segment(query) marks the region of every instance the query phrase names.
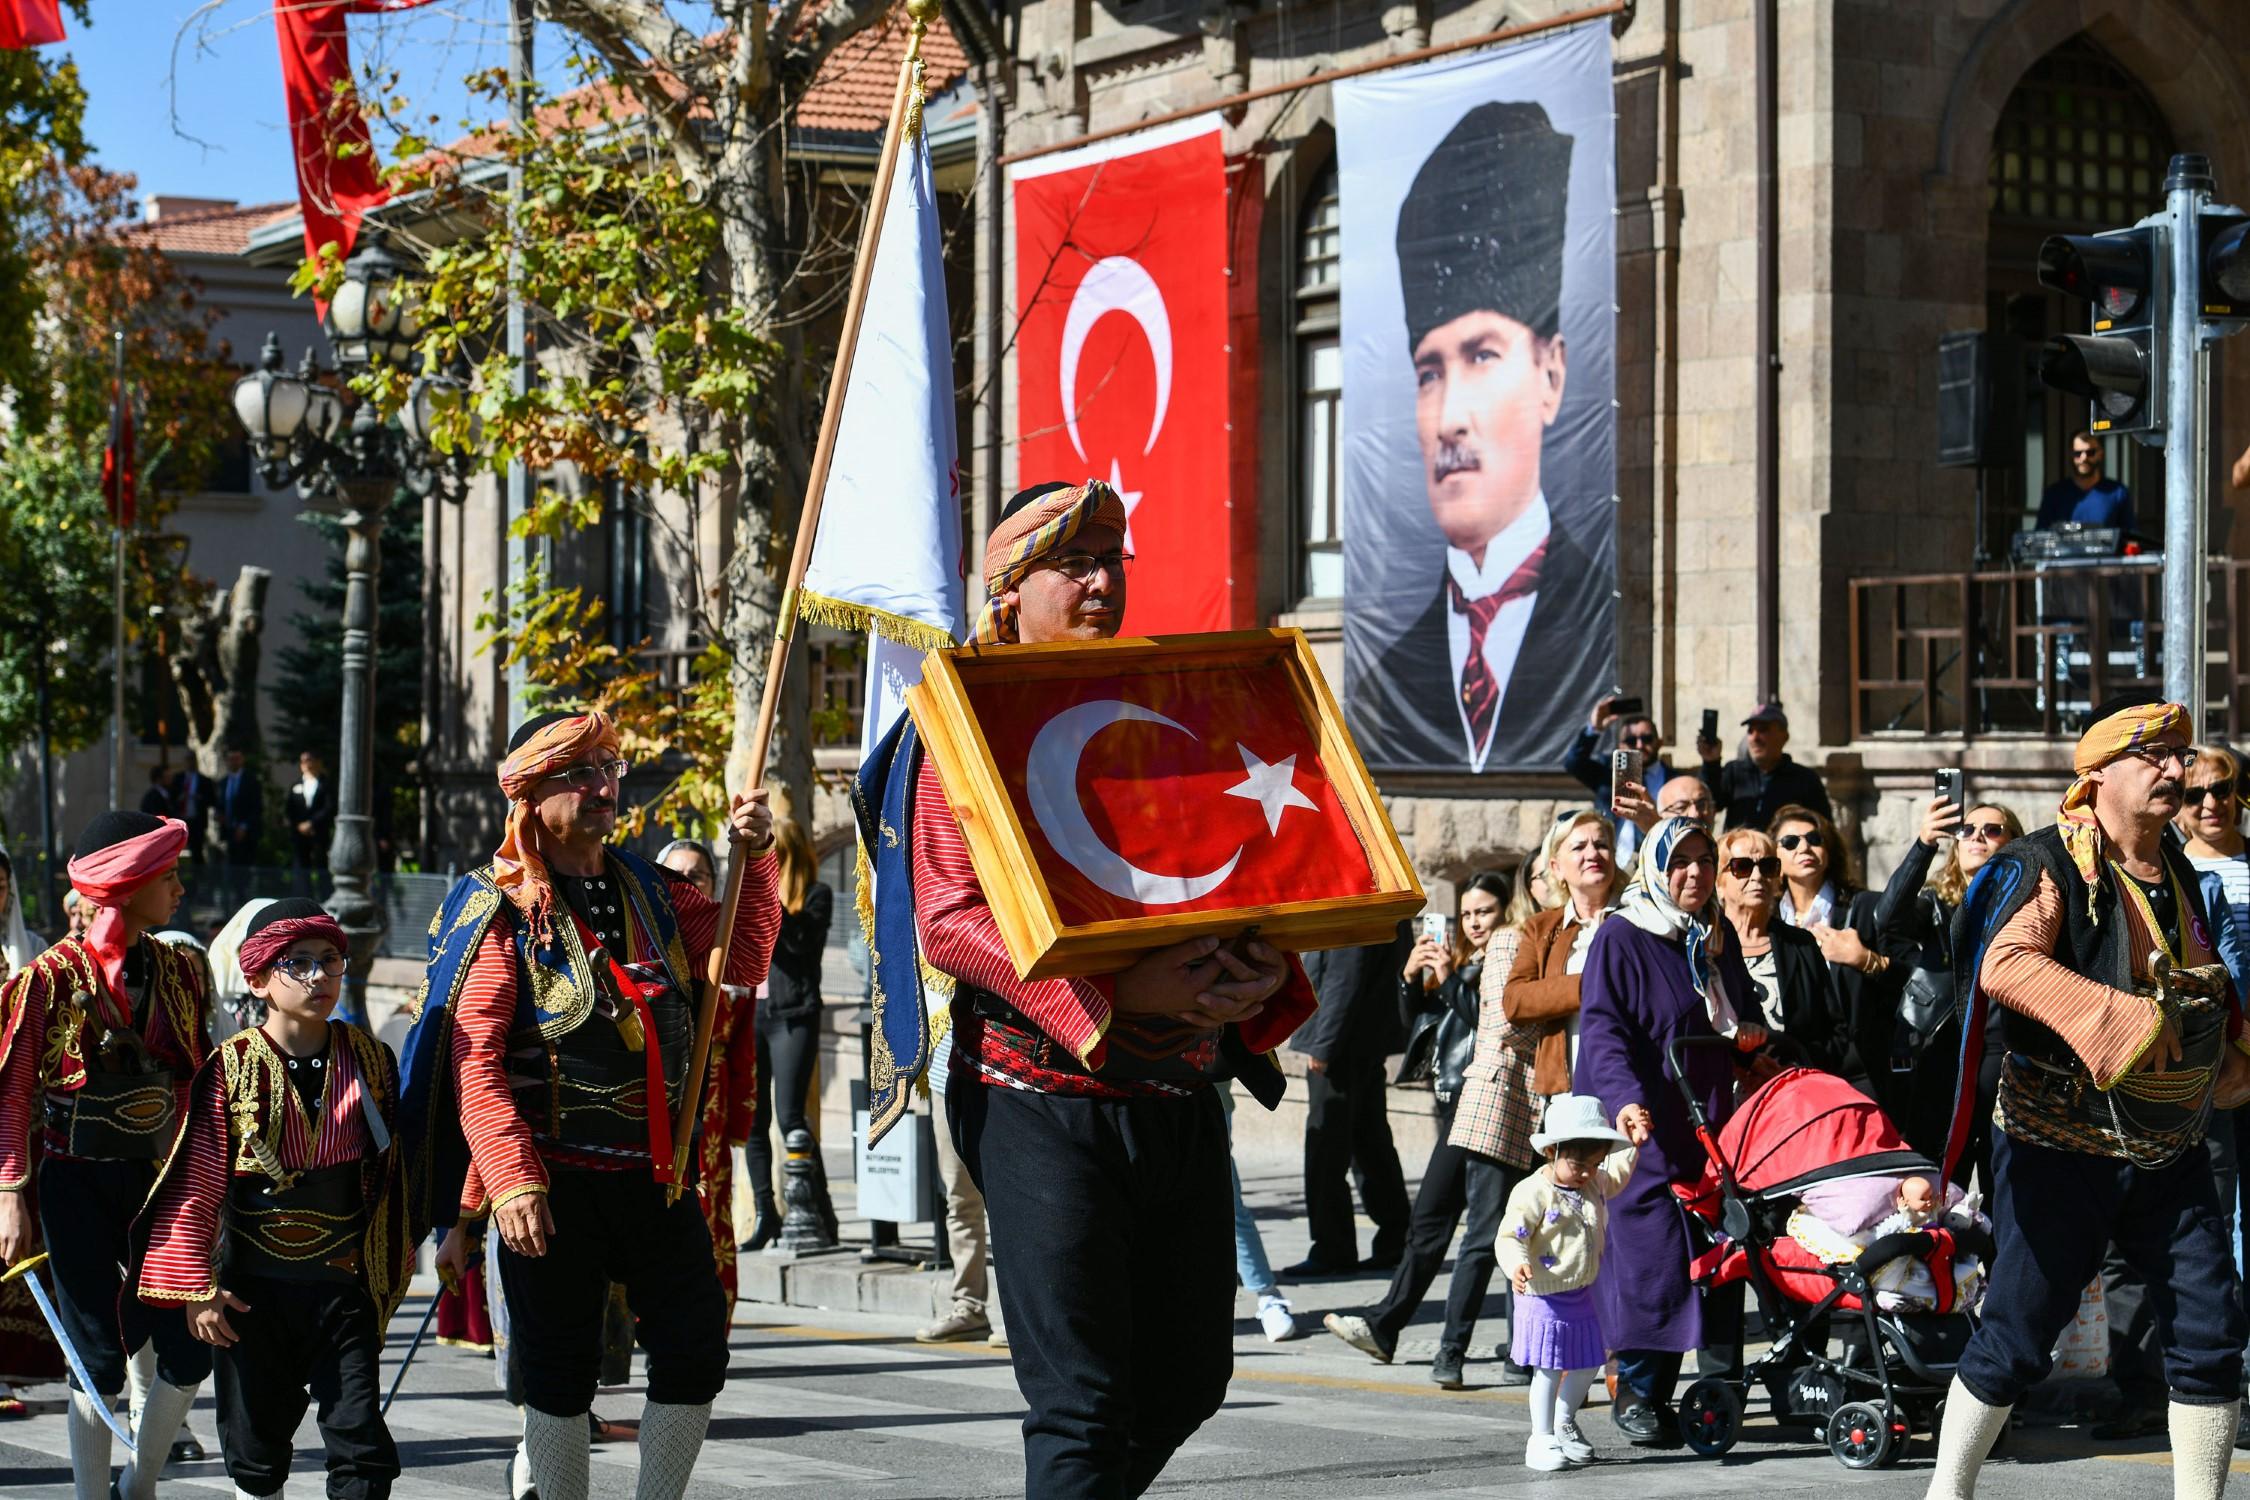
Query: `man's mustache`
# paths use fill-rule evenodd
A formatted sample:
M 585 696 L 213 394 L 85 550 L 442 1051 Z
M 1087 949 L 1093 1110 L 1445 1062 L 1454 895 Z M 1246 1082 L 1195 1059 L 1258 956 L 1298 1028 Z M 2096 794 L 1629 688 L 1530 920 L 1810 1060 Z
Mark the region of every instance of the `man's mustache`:
M 1456 472 L 1473 472 L 1481 469 L 1481 461 L 1474 449 L 1465 444 L 1442 439 L 1432 466 L 1432 482 L 1442 482 Z
M 2184 794 L 2184 782 L 2176 778 L 2167 777 L 2159 781 L 2152 789 L 2152 798 L 2166 796 L 2180 799 Z

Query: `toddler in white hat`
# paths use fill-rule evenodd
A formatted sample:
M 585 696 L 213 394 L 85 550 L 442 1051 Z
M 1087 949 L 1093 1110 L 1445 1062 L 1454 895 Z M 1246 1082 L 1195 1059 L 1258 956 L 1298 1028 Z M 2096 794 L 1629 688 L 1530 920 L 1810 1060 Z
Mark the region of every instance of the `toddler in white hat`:
M 1628 1105 L 1612 1124 L 1595 1097 L 1566 1093 L 1548 1102 L 1542 1127 L 1529 1142 L 1548 1162 L 1517 1184 L 1502 1215 L 1496 1260 L 1515 1291 L 1511 1356 L 1517 1364 L 1533 1369 L 1530 1403 L 1532 1430 L 1524 1459 L 1528 1468 L 1551 1472 L 1591 1462 L 1597 1455 L 1578 1428 L 1575 1416 L 1608 1354 L 1593 1291 L 1606 1235 L 1608 1199 L 1624 1187 L 1634 1170 L 1638 1144 L 1647 1139 L 1651 1125 L 1646 1109 Z

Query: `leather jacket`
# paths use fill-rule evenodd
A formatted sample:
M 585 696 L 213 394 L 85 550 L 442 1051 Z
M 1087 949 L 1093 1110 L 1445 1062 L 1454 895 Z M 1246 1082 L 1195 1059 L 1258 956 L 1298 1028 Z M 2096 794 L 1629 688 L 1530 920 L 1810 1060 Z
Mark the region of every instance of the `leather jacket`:
M 1458 1098 L 1473 1054 L 1480 999 L 1482 959 L 1473 959 L 1435 988 L 1425 990 L 1417 979 L 1401 978 L 1401 1008 L 1411 1014 L 1410 1033 L 1399 1082 L 1430 1081 L 1439 1100 L 1448 1105 Z

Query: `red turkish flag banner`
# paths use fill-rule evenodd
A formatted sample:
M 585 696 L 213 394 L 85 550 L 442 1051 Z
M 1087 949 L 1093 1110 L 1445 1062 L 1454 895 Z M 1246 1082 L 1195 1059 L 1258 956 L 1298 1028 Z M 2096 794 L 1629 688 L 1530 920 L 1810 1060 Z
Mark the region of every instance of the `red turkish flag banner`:
M 1369 862 L 1285 675 L 1259 663 L 1221 663 L 1164 672 L 970 684 L 966 693 L 1060 918 L 1067 925 L 1365 895 L 1376 889 Z
M 340 257 L 351 254 L 363 215 L 388 199 L 365 120 L 359 109 L 350 58 L 346 16 L 382 14 L 419 8 L 432 0 L 275 0 L 274 12 L 297 175 L 306 254 L 316 257 L 324 245 L 335 243 Z
M 0 49 L 19 50 L 64 41 L 66 37 L 59 0 L 0 0 Z
M 1134 636 L 1211 631 L 1251 624 L 1254 504 L 1231 490 L 1236 450 L 1230 406 L 1229 302 L 1246 294 L 1231 278 L 1229 191 L 1221 119 L 1211 115 L 1016 165 L 1010 169 L 1015 238 L 1017 428 L 1021 484 L 1103 478 L 1120 491 L 1130 515 L 1127 548 L 1135 557 L 1124 628 Z

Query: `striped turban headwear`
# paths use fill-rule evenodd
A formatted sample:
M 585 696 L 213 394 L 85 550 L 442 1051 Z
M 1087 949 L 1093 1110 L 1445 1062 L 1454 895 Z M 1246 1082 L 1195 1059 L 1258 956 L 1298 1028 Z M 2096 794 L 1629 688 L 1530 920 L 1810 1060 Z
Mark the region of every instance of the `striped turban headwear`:
M 2188 713 L 2179 703 L 2146 701 L 2121 704 L 2096 718 L 2077 742 L 2072 763 L 2076 779 L 2061 801 L 2058 822 L 2061 837 L 2076 869 L 2089 886 L 2089 902 L 2098 877 L 2102 838 L 2093 807 L 2095 785 L 2091 773 L 2174 732 L 2184 740 L 2191 734 Z
M 1013 643 L 1019 640 L 1018 612 L 1003 597 L 1018 586 L 1042 559 L 1065 548 L 1088 525 L 1107 525 L 1123 533 L 1127 525 L 1125 506 L 1115 490 L 1104 481 L 1089 478 L 1078 486 L 1055 482 L 1022 491 L 1010 501 L 989 538 L 984 561 L 984 580 L 989 597 L 976 623 L 974 639 L 979 643 Z
M 593 710 L 584 714 L 554 713 L 535 718 L 519 728 L 498 771 L 499 786 L 511 803 L 503 840 L 493 859 L 493 883 L 524 916 L 535 943 L 551 942 L 554 895 L 550 873 L 538 847 L 536 824 L 529 793 L 542 781 L 571 765 L 589 750 L 600 749 L 614 757 L 619 749 L 618 731 L 607 715 Z

